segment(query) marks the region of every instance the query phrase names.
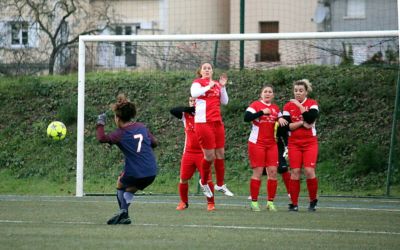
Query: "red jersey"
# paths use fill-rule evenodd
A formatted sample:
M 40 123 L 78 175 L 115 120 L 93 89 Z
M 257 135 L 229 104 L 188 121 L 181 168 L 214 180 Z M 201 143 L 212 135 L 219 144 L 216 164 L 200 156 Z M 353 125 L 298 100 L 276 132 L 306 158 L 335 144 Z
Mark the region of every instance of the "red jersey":
M 301 127 L 293 131 L 289 131 L 289 137 L 293 139 L 315 138 L 316 138 L 316 135 L 315 122 L 314 122 L 311 129 L 306 129 L 308 128 Z M 283 116 L 290 116 L 292 122 L 294 122 L 303 121 L 303 117 L 301 112 L 299 108 L 293 103 L 291 102 L 287 102 L 289 103 L 286 103 L 283 109 Z M 317 109 L 318 111 L 318 105 L 316 101 L 315 100 L 306 98 L 301 104 L 308 112 L 311 109 Z
M 267 104 L 262 101 L 258 100 L 253 102 L 246 110 L 252 113 L 256 113 L 268 107 L 271 111 L 271 114 L 267 115 L 263 115 L 260 117 L 252 121 L 252 129 L 250 134 L 249 141 L 256 144 L 267 145 L 271 144 L 276 143 L 275 136 L 275 124 L 278 119 L 278 115 L 280 111 L 278 106 L 275 104 Z
M 200 146 L 199 141 L 194 129 L 194 115 L 184 112 L 183 113 L 182 120 L 184 124 L 185 136 L 185 141 L 184 152 L 193 153 L 202 153 L 202 150 Z
M 203 123 L 215 121 L 222 121 L 221 113 L 220 109 L 221 101 L 221 85 L 216 80 L 216 84 L 212 88 L 196 98 L 196 105 L 195 103 L 196 108 L 195 121 L 197 123 Z M 197 83 L 202 87 L 208 86 L 210 79 L 197 78 L 193 81 L 192 85 Z

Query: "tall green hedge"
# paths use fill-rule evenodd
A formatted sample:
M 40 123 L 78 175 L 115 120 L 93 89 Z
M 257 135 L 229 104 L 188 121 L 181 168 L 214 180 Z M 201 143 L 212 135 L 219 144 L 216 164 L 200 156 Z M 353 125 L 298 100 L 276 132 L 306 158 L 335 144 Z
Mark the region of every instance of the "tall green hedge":
M 271 70 L 257 70 L 229 71 L 228 75 L 231 82 L 227 87 L 230 100 L 228 105 L 223 107 L 223 117 L 226 128 L 226 141 L 227 179 L 239 183 L 247 181 L 249 172 L 247 156 L 247 141 L 250 130 L 250 124 L 243 121 L 243 114 L 248 105 L 259 96 L 260 88 L 266 83 L 272 83 L 275 88 L 275 100 L 280 107 L 292 97 L 292 81 L 307 78 L 313 83 L 313 92 L 310 96 L 319 102 L 321 114 L 317 126 L 320 142 L 319 164 L 317 172 L 321 181 L 330 185 L 337 190 L 350 190 L 354 188 L 383 188 L 386 180 L 386 172 L 397 76 L 397 70 L 380 68 L 355 67 L 306 66 L 294 68 L 283 68 Z M 16 178 L 27 178 L 37 176 L 56 181 L 70 181 L 75 178 L 76 140 L 77 75 L 64 76 L 12 78 L 0 78 L 0 169 L 11 173 Z M 161 143 L 156 151 L 160 168 L 160 181 L 178 177 L 180 157 L 183 148 L 184 136 L 181 122 L 169 115 L 169 108 L 179 105 L 186 105 L 191 83 L 194 77 L 194 72 L 121 72 L 119 73 L 91 73 L 86 76 L 85 123 L 85 179 L 102 185 L 99 179 L 106 178 L 115 179 L 121 164 L 121 156 L 118 149 L 99 144 L 95 137 L 95 122 L 97 114 L 107 110 L 118 93 L 124 92 L 135 102 L 138 108 L 137 120 L 145 123 Z M 67 124 L 68 135 L 65 141 L 54 142 L 47 138 L 45 133 L 48 123 L 54 120 L 60 120 Z M 110 132 L 114 127 L 112 114 L 109 110 L 107 128 Z M 400 182 L 399 172 L 396 168 L 393 178 L 395 184 Z M 399 147 L 396 147 L 396 155 L 400 155 Z M 398 167 L 400 161 L 397 157 L 396 162 Z

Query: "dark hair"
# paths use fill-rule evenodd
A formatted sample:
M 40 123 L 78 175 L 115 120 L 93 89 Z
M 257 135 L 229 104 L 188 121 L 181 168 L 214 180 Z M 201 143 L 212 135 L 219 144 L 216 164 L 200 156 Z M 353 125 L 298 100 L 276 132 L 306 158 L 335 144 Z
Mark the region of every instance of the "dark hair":
M 274 92 L 274 88 L 272 84 L 267 83 L 267 84 L 264 85 L 261 89 L 261 94 L 264 90 L 264 89 L 268 87 L 272 89 L 273 93 Z
M 111 107 L 117 117 L 119 117 L 123 122 L 127 122 L 134 118 L 136 115 L 136 109 L 135 104 L 129 101 L 125 95 L 126 94 L 119 94 L 117 97 L 117 101 L 116 103 L 111 105 Z

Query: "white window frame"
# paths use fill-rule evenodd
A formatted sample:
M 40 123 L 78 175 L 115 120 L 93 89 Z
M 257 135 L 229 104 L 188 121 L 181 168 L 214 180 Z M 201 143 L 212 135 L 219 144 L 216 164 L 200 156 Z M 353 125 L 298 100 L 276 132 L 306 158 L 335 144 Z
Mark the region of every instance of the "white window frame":
M 3 28 L 6 32 L 6 36 L 5 41 L 3 41 L 4 45 L 12 49 L 20 49 L 39 48 L 39 36 L 38 32 L 39 32 L 38 24 L 34 22 L 26 21 L 16 21 L 15 20 L 6 22 Z M 13 27 L 15 23 L 21 26 L 17 29 L 19 30 L 14 29 L 16 34 L 15 39 L 16 40 L 18 35 L 18 43 L 13 43 Z M 26 35 L 26 44 L 24 41 L 23 36 Z
M 11 40 L 10 45 L 11 43 L 11 48 L 24 48 L 29 47 L 29 23 L 24 21 L 12 21 L 14 22 L 10 22 L 11 30 Z M 13 34 L 14 36 L 14 30 L 15 30 L 18 36 L 18 43 L 13 43 L 14 39 Z M 26 43 L 24 43 L 23 38 L 24 32 L 26 35 Z M 14 27 L 14 25 L 19 25 L 18 30 L 13 29 Z
M 344 19 L 365 19 L 366 17 L 366 1 L 364 0 L 347 0 L 346 3 L 346 17 L 345 15 Z

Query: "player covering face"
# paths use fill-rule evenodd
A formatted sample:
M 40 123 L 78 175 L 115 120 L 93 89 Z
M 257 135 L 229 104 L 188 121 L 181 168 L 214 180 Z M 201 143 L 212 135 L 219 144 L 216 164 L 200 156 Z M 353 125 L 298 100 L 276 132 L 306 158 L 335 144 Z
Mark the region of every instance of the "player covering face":
M 253 101 L 246 110 L 244 120 L 247 122 L 252 122 L 252 127 L 248 142 L 248 152 L 250 163 L 253 173 L 250 180 L 250 192 L 252 201 L 250 205 L 253 211 L 260 211 L 258 200 L 259 191 L 261 184 L 261 178 L 265 168 L 268 176 L 267 183 L 267 208 L 271 211 L 277 211 L 273 202 L 276 194 L 277 185 L 278 150 L 275 135 L 275 124 L 278 120 L 283 126 L 287 123 L 284 119 L 279 117 L 280 113 L 279 107 L 273 103 L 274 93 L 272 85 L 266 85 L 261 90 L 259 100 Z
M 315 171 L 318 153 L 318 143 L 315 124 L 319 111 L 317 101 L 307 97 L 312 90 L 311 83 L 306 79 L 305 79 L 294 82 L 293 87 L 294 98 L 284 105 L 283 117 L 289 122 L 289 134 L 288 147 L 289 159 L 291 170 L 291 176 L 289 189 L 292 203 L 289 206 L 289 211 L 298 211 L 298 199 L 300 191 L 300 184 L 301 168 L 304 168 L 309 196 L 309 201 L 310 201 L 308 210 L 312 212 L 316 211 L 317 201 L 318 181 L 316 177 Z

